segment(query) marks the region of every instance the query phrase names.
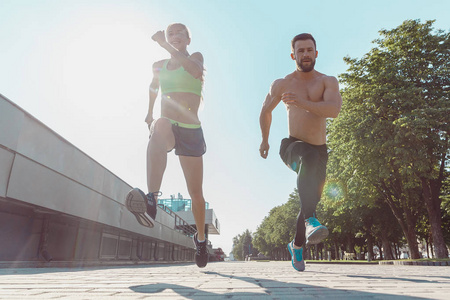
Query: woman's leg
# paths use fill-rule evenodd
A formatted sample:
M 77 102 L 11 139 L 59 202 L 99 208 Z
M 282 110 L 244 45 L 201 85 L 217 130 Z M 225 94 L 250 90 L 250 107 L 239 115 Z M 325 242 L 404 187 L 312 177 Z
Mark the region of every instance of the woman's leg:
M 197 235 L 198 240 L 205 240 L 205 201 L 203 195 L 202 187 L 203 177 L 203 162 L 202 157 L 179 156 L 180 161 L 186 181 L 187 186 L 189 194 L 192 200 L 192 210 L 196 224 L 198 237 Z
M 148 144 L 147 153 L 147 184 L 149 193 L 158 192 L 160 189 L 164 172 L 167 164 L 167 152 L 174 148 L 175 144 L 175 139 L 170 121 L 164 118 L 161 118 L 154 121 L 151 126 L 150 131 L 151 136 Z

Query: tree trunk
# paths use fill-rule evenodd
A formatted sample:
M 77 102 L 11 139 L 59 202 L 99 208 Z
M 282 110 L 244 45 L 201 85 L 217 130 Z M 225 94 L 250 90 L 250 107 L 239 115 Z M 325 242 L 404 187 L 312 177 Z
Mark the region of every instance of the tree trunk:
M 347 234 L 347 245 L 346 249 L 348 253 L 355 253 L 355 245 L 354 238 L 352 234 Z
M 305 247 L 303 256 L 305 260 L 310 260 L 311 258 L 311 248 L 312 247 L 309 246 Z
M 414 259 L 419 259 L 420 257 L 415 229 L 415 225 L 411 214 L 407 209 L 404 210 L 404 214 L 406 217 L 404 221 L 402 218 L 399 218 L 394 214 L 396 217 L 405 236 L 407 240 L 408 246 L 410 250 L 411 258 Z
M 429 221 L 430 222 L 433 241 L 436 258 L 448 258 L 448 253 L 444 239 L 442 231 L 442 223 L 440 207 L 441 202 L 439 196 L 440 188 L 440 184 L 421 177 L 423 196 L 425 200 Z
M 390 207 L 400 226 L 407 240 L 408 245 L 410 250 L 411 258 L 414 259 L 419 259 L 420 257 L 415 229 L 415 223 L 413 220 L 413 215 L 405 199 L 400 197 L 401 210 L 396 206 L 394 202 L 391 198 L 393 196 L 386 196 L 386 201 Z
M 407 238 L 409 248 L 412 260 L 413 259 L 420 259 L 420 253 L 418 249 L 418 245 L 415 232 L 408 232 L 409 236 Z
M 380 260 L 383 260 L 384 258 L 383 250 L 382 249 L 382 245 L 378 242 L 377 241 L 377 246 L 379 250 Z
M 368 260 L 371 261 L 372 261 L 374 257 L 373 248 L 373 238 L 371 234 L 369 234 L 367 238 L 367 244 Z
M 401 196 L 401 193 L 397 193 L 395 197 L 388 187 L 385 182 L 381 181 L 382 192 L 385 196 L 385 200 L 391 209 L 399 224 L 407 240 L 408 244 L 410 250 L 411 258 L 415 259 L 419 259 L 420 257 L 415 229 L 415 224 L 414 220 L 413 215 L 405 198 Z M 399 200 L 400 207 L 395 203 L 394 198 Z M 397 189 L 399 191 L 401 190 L 399 182 Z
M 336 260 L 340 260 L 340 254 L 339 247 L 337 243 L 338 242 L 334 242 L 335 258 Z
M 417 238 L 415 230 L 415 225 L 412 219 L 412 215 L 409 211 L 405 211 L 406 217 L 406 231 L 405 233 L 410 253 L 412 259 L 420 259 L 420 255 L 418 247 Z
M 383 246 L 384 254 L 385 254 L 384 259 L 388 260 L 392 260 L 394 259 L 391 244 L 387 237 L 387 233 L 383 231 L 381 233 L 382 248 Z
M 433 244 L 431 241 L 430 246 L 430 252 L 431 258 L 435 258 L 435 253 L 433 248 Z

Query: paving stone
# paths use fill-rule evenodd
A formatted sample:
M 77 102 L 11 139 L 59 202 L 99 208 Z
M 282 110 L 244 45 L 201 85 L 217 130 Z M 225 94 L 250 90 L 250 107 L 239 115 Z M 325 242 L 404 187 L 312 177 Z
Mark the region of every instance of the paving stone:
M 172 265 L 168 264 L 143 266 L 144 265 L 111 267 L 106 266 L 83 268 L 34 268 L 0 269 L 0 299 L 94 299 L 249 299 L 394 299 L 447 299 L 450 292 L 450 266 L 385 265 L 307 264 L 306 272 L 298 272 L 293 269 L 290 262 L 231 262 L 209 263 L 206 268 L 200 269 L 193 264 L 184 264 Z

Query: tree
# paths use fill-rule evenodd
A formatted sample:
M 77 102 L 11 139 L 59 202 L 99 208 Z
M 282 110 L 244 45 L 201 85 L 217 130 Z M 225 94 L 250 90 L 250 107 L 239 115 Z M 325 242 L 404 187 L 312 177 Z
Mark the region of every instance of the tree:
M 450 245 L 450 178 L 448 177 L 447 176 L 446 180 L 443 185 L 442 196 L 442 213 L 443 217 L 442 222 L 442 227 L 444 235 L 444 238 L 446 245 Z
M 444 168 L 448 162 L 449 146 L 449 126 L 450 104 L 449 98 L 450 82 L 450 34 L 439 30 L 433 34 L 432 21 L 428 21 L 422 24 L 417 20 L 408 20 L 395 29 L 380 31 L 382 38 L 375 40 L 376 47 L 359 60 L 346 57 L 345 61 L 349 66 L 348 71 L 340 76 L 343 87 L 342 94 L 344 101 L 341 113 L 329 126 L 329 145 L 334 157 L 334 175 L 342 177 L 349 189 L 349 193 L 361 193 L 367 197 L 364 201 L 370 201 L 381 197 L 390 208 L 401 227 L 410 248 L 411 258 L 419 258 L 416 230 L 416 225 L 420 216 L 421 207 L 425 202 L 437 258 L 448 257 L 442 231 L 441 200 L 441 189 L 448 175 Z
M 251 232 L 247 229 L 244 233 L 237 236 L 233 238 L 233 247 L 232 252 L 234 256 L 237 260 L 244 260 L 247 256 L 252 255 L 254 256 L 258 254 L 258 249 L 254 247 L 253 248 L 252 240 L 253 240 Z
M 298 213 L 300 209 L 300 202 L 297 190 L 294 190 L 294 192 L 290 194 L 287 202 L 280 206 L 273 208 L 257 229 L 254 236 L 253 242 L 256 247 L 267 256 L 269 256 L 275 259 L 284 259 L 287 254 L 287 245 L 294 237 L 296 230 L 296 222 Z

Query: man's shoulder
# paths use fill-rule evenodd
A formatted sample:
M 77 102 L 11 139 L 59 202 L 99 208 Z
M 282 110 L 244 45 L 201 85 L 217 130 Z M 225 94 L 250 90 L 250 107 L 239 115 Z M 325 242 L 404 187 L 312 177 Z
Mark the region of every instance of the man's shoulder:
M 320 72 L 316 71 L 315 78 L 316 78 L 316 82 L 320 82 L 322 84 L 326 87 L 329 87 L 338 85 L 338 81 L 336 77 L 324 74 Z
M 280 92 L 286 84 L 286 78 L 280 78 L 273 81 L 270 88 L 270 92 L 272 95 L 276 95 L 280 93 Z
M 272 87 L 276 86 L 277 87 L 282 86 L 289 83 L 294 77 L 294 74 L 292 73 L 290 73 L 283 78 L 279 78 L 273 81 L 272 86 Z
M 279 78 L 277 79 L 276 79 L 272 82 L 271 86 L 274 87 L 278 86 L 282 84 L 283 84 L 283 83 L 285 79 L 283 78 Z
M 327 85 L 338 85 L 338 81 L 336 77 L 323 74 L 322 73 L 322 78 L 323 82 Z
M 336 77 L 329 75 L 316 71 L 316 74 L 317 78 L 318 78 L 325 81 L 337 81 Z

